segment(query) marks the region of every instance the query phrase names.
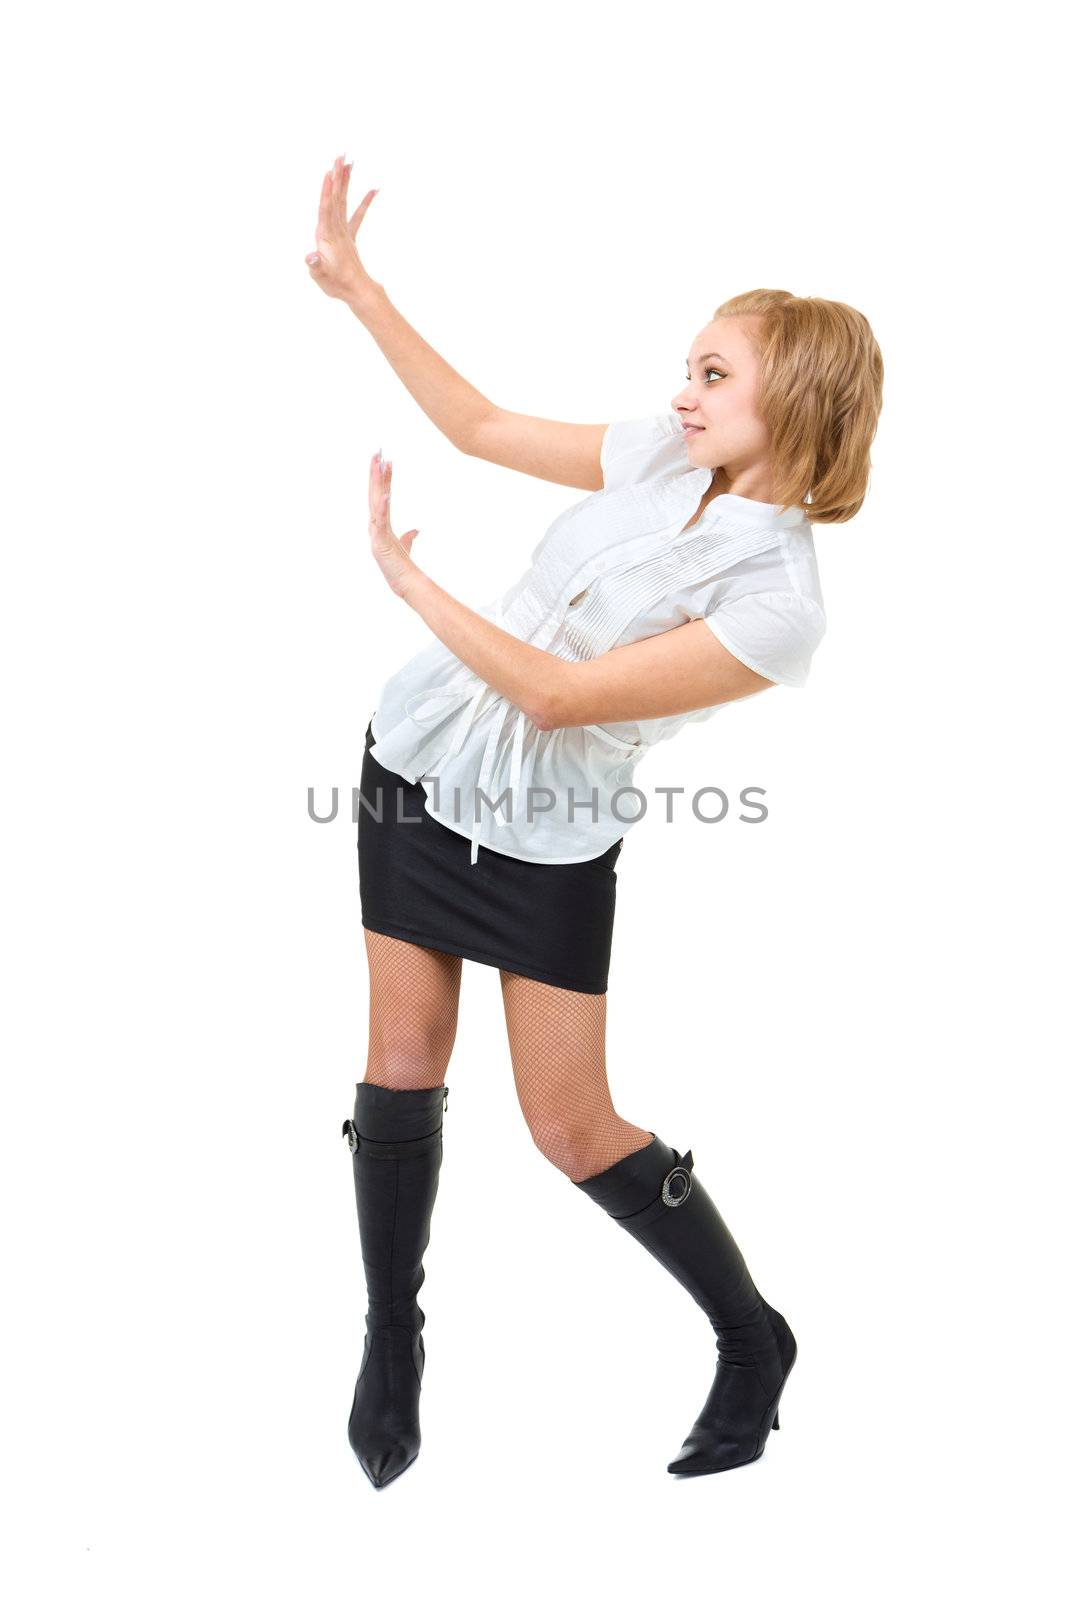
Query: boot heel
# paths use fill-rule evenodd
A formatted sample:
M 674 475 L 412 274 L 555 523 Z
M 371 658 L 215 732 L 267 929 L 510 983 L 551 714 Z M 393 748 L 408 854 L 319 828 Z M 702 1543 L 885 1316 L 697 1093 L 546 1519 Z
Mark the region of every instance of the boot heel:
M 775 1415 L 772 1425 L 772 1429 L 779 1429 L 779 1415 L 777 1409 Z

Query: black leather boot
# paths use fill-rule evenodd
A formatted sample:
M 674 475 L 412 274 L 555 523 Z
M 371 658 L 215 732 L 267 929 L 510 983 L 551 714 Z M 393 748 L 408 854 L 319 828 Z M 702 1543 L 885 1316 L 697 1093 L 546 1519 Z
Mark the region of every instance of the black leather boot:
M 353 1119 L 342 1124 L 352 1152 L 360 1243 L 366 1279 L 368 1304 L 364 1349 L 348 1425 L 349 1442 L 371 1482 L 380 1489 L 413 1463 L 421 1446 L 419 1408 L 425 1353 L 422 1331 L 426 1318 L 415 1297 L 426 1279 L 422 1259 L 429 1242 L 431 1214 L 436 1197 L 443 1149 L 443 1118 L 447 1105 L 448 1086 L 416 1090 L 397 1090 L 363 1081 L 357 1084 Z
M 718 1358 L 712 1385 L 701 1412 L 668 1470 L 679 1475 L 707 1474 L 746 1464 L 761 1457 L 771 1428 L 778 1428 L 778 1401 L 796 1356 L 796 1340 L 782 1315 L 766 1302 L 755 1287 L 739 1249 L 707 1192 L 692 1174 L 692 1151 L 682 1156 L 654 1134 L 653 1141 L 600 1172 L 576 1184 L 646 1248 L 687 1289 L 710 1320 L 716 1334 Z

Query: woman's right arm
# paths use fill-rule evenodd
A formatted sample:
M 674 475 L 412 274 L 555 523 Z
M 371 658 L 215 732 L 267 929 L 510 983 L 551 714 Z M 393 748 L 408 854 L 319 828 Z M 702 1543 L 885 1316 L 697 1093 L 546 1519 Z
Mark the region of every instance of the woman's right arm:
M 439 355 L 395 308 L 382 285 L 368 276 L 356 249 L 355 236 L 376 192 L 371 190 L 346 222 L 347 188 L 351 167 L 336 162 L 321 191 L 315 251 L 306 258 L 313 277 L 329 296 L 343 300 L 370 333 L 402 382 L 431 421 L 463 453 L 549 481 L 593 491 L 604 487 L 599 453 L 607 425 L 566 423 L 507 411 L 493 404 Z

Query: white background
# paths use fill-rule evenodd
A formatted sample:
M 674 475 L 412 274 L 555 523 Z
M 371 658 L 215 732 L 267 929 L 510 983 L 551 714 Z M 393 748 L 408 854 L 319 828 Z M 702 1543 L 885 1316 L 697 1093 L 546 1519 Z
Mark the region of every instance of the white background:
M 7 1566 L 11 1593 L 101 1595 L 598 1594 L 888 1595 L 1050 1593 L 1061 1330 L 1056 950 L 1059 921 L 1063 257 L 1053 245 L 1058 78 L 1041 8 L 616 4 L 54 7 L 9 22 L 4 77 L 5 295 L 5 1068 L 3 1154 Z M 416 559 L 468 605 L 484 605 L 516 577 L 548 522 L 578 495 L 459 455 L 419 411 L 362 326 L 307 275 L 322 174 L 342 151 L 354 160 L 351 200 L 380 185 L 360 242 L 369 270 L 422 335 L 488 397 L 516 411 L 600 423 L 669 406 L 693 337 L 727 296 L 759 286 L 846 300 L 868 315 L 886 360 L 885 402 L 867 503 L 852 524 L 816 530 L 829 627 L 808 685 L 732 706 L 647 759 L 640 782 L 766 786 L 772 815 L 762 828 L 645 818 L 622 853 L 609 1011 L 610 1078 L 618 1111 L 693 1157 L 764 1290 L 796 1328 L 800 1356 L 764 1458 L 749 1469 L 680 1483 L 665 1471 L 703 1401 L 715 1364 L 711 1330 L 684 1291 L 537 1152 L 518 1111 L 494 970 L 467 963 L 427 1276 L 422 1455 L 396 1484 L 373 1490 L 345 1438 L 365 1306 L 345 1119 L 366 1064 L 367 992 L 352 823 L 311 823 L 306 789 L 351 791 L 380 683 L 430 635 L 384 584 L 366 549 L 366 465 L 379 444 L 394 461 L 394 526 L 421 528 Z

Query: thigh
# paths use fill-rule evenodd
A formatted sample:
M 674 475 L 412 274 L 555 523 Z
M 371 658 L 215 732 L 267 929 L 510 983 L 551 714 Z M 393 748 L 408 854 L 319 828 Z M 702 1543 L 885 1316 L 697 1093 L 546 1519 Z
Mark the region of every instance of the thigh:
M 580 1133 L 584 1124 L 611 1108 L 605 1053 L 607 993 L 589 994 L 544 983 L 503 970 L 500 977 L 509 1047 L 517 1091 L 523 1115 L 538 1143 L 554 1134 Z
M 501 984 L 512 1065 L 521 1109 L 537 1148 L 574 1182 L 600 1171 L 649 1142 L 650 1131 L 618 1114 L 610 1092 L 606 1064 L 607 993 L 589 994 L 547 984 L 502 970 Z
M 461 957 L 364 928 L 370 988 L 367 1080 L 395 1088 L 425 1088 L 443 1084 L 456 1036 L 463 961 Z

